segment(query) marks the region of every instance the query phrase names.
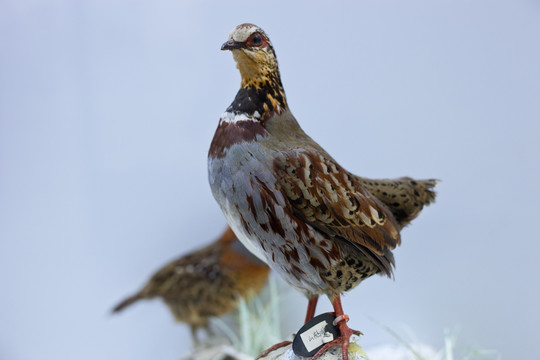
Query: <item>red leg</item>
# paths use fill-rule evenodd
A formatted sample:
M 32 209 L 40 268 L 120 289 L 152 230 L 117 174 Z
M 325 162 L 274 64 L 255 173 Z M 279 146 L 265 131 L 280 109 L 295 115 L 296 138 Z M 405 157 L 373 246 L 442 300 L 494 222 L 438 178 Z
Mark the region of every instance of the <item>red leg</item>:
M 342 346 L 342 360 L 348 360 L 348 350 L 350 337 L 354 334 L 361 335 L 361 332 L 349 328 L 346 323 L 350 318 L 346 315 L 345 315 L 342 308 L 340 296 L 338 294 L 332 301 L 336 317 L 333 324 L 338 326 L 340 333 L 339 337 L 332 341 L 326 344 L 310 359 L 315 360 L 324 354 L 330 347 L 337 346 Z
M 314 295 L 313 297 L 309 299 L 307 311 L 305 321 L 304 323 L 306 323 L 314 317 L 319 296 L 318 295 Z

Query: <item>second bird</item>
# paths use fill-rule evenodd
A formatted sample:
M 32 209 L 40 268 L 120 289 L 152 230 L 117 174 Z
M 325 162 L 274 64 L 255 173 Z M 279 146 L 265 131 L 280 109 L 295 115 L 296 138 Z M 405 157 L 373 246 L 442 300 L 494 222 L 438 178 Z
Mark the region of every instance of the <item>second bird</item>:
M 124 300 L 114 308 L 112 312 L 117 312 L 139 300 L 161 297 L 171 310 L 177 321 L 186 323 L 190 326 L 194 342 L 198 343 L 196 333 L 199 328 L 205 328 L 209 330 L 209 318 L 224 315 L 236 309 L 241 298 L 247 298 L 258 293 L 264 286 L 267 280 L 269 270 L 268 266 L 250 253 L 238 240 L 229 227 L 219 239 L 207 246 L 174 260 L 156 272 L 140 291 Z

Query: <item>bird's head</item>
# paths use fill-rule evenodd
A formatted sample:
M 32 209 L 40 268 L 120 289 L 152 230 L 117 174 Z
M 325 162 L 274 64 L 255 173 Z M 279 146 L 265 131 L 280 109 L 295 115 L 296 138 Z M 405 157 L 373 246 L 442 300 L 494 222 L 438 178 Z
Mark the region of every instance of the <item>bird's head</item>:
M 270 40 L 264 31 L 259 27 L 252 24 L 246 23 L 237 26 L 231 31 L 226 42 L 222 45 L 221 50 L 231 50 L 242 78 L 242 87 L 252 86 L 256 88 L 267 86 L 276 81 L 280 82 L 277 58 Z

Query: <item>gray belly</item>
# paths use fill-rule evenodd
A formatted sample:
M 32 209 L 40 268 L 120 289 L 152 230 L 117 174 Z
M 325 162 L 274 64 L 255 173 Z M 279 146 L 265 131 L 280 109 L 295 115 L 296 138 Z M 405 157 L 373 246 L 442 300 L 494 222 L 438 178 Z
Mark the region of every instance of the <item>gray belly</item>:
M 223 158 L 209 159 L 208 168 L 210 185 L 214 196 L 234 232 L 246 247 L 264 261 L 285 280 L 292 286 L 303 292 L 308 296 L 324 293 L 331 296 L 347 290 L 355 286 L 364 278 L 374 273 L 368 260 L 353 246 L 339 239 L 334 239 L 302 222 L 290 213 L 284 197 L 277 187 L 278 181 L 269 169 L 272 163 L 246 144 L 232 146 Z

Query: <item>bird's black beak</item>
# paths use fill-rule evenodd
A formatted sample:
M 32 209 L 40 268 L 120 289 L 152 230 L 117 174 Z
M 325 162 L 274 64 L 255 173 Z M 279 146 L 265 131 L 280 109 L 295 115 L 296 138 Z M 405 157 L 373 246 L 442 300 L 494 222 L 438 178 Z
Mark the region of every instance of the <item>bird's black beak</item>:
M 227 41 L 221 46 L 221 50 L 233 50 L 238 49 L 244 47 L 244 44 L 239 42 L 236 42 L 232 39 L 231 39 Z

